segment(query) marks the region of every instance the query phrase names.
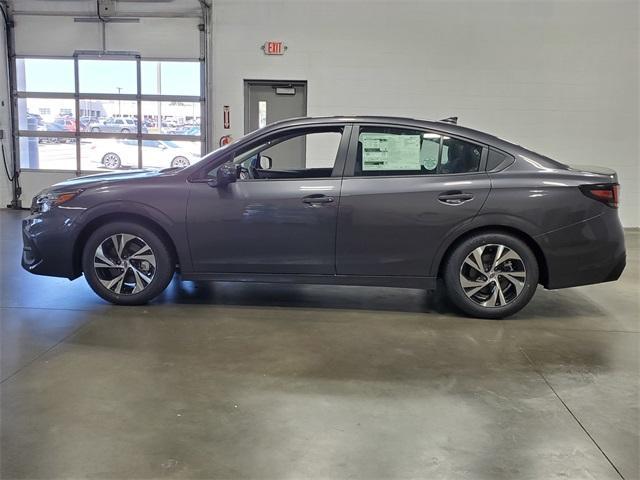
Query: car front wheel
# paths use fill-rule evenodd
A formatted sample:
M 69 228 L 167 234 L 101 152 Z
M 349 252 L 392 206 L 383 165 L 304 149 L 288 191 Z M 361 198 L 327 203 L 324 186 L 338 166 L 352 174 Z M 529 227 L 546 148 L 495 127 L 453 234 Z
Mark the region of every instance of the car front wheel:
M 535 256 L 527 244 L 515 236 L 497 232 L 477 234 L 466 239 L 456 246 L 447 259 L 444 270 L 444 277 L 447 293 L 452 302 L 468 315 L 483 318 L 502 318 L 516 313 L 528 303 L 535 292 L 539 277 L 539 267 Z
M 175 269 L 175 263 L 170 249 L 162 238 L 154 231 L 144 226 L 128 222 L 113 222 L 98 229 L 90 236 L 84 247 L 82 258 L 82 265 L 85 278 L 96 294 L 112 303 L 122 305 L 137 305 L 146 303 L 161 293 L 171 280 Z

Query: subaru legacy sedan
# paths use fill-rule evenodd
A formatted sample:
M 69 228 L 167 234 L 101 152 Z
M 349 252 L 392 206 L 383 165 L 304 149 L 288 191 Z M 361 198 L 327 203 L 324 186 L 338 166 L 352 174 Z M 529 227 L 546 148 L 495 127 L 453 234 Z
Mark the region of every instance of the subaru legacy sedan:
M 94 291 L 105 300 L 122 305 L 144 304 L 163 292 L 177 270 L 182 280 L 339 284 L 434 289 L 441 278 L 452 303 L 468 315 L 497 319 L 517 312 L 529 302 L 539 284 L 548 290 L 617 280 L 625 267 L 625 246 L 618 210 L 619 183 L 615 171 L 596 167 L 571 167 L 490 135 L 445 121 L 435 122 L 385 117 L 296 118 L 272 124 L 210 154 L 190 167 L 99 174 L 72 179 L 47 188 L 33 199 L 30 216 L 23 221 L 23 267 L 33 273 L 75 279 L 83 274 Z

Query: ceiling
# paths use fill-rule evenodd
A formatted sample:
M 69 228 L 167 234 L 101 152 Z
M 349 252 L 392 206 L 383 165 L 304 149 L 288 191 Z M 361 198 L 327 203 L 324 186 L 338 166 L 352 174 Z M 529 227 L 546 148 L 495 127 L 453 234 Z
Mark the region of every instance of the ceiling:
M 114 0 L 115 10 L 115 16 L 124 17 L 164 16 L 169 17 L 199 17 L 203 14 L 200 0 Z M 96 16 L 97 0 L 7 0 L 14 14 L 49 15 Z

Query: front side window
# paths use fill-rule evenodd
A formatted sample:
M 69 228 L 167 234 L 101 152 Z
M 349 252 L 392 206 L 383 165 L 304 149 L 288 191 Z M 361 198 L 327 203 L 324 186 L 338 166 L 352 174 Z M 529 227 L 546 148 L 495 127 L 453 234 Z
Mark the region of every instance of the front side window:
M 331 177 L 336 160 L 342 136 L 342 127 L 318 131 L 306 131 L 294 133 L 278 137 L 257 145 L 253 145 L 235 154 L 233 161 L 239 167 L 239 181 L 309 178 L 322 178 Z M 215 176 L 215 170 L 210 172 L 208 176 Z
M 438 174 L 467 173 L 478 171 L 482 154 L 482 147 L 469 142 L 436 133 L 409 129 L 370 127 L 362 127 L 359 134 L 355 170 L 355 176 L 423 175 Z

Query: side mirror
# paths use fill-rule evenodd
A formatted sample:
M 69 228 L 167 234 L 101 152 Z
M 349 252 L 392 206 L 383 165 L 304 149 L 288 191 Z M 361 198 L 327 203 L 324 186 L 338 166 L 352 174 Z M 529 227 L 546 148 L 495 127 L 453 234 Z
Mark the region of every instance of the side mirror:
M 268 156 L 264 155 L 261 155 L 259 161 L 259 165 L 260 169 L 265 170 L 270 170 L 272 167 L 272 158 Z
M 215 182 L 209 182 L 210 186 L 222 187 L 232 183 L 236 182 L 237 178 L 237 172 L 238 170 L 236 165 L 232 163 L 225 163 L 217 169 Z

